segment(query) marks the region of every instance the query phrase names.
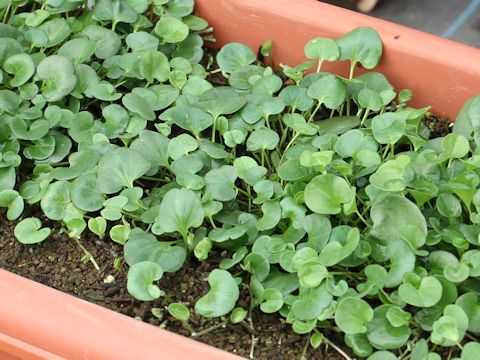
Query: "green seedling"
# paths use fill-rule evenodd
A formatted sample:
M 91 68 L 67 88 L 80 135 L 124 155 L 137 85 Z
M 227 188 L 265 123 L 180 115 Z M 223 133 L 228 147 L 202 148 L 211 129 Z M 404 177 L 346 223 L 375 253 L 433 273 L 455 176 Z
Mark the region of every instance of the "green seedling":
M 116 269 L 128 266 L 127 291 L 140 301 L 154 301 L 164 294 L 160 287 L 164 272 L 176 273 L 186 262 L 210 264 L 214 269 L 206 276 L 209 288 L 194 304 L 196 314 L 219 320 L 212 326 L 191 334 L 199 337 L 230 323 L 247 325 L 254 333 L 253 310 L 281 316 L 294 332 L 305 335 L 305 349 L 329 346 L 348 358 L 342 347 L 349 346 L 357 357 L 376 359 L 437 359 L 436 346 L 446 347 L 460 359 L 474 359 L 478 346 L 480 308 L 478 295 L 480 214 L 480 163 L 478 153 L 480 121 L 480 96 L 466 102 L 449 134 L 434 140 L 421 118 L 433 118 L 426 109 L 409 108 L 412 90 L 395 90 L 384 75 L 374 71 L 355 76 L 356 66 L 372 69 L 379 63 L 383 46 L 376 30 L 360 27 L 337 39 L 315 38 L 305 44 L 306 63 L 281 65 L 284 77 L 262 62 L 248 46 L 238 43 L 225 44 L 213 57 L 204 51 L 203 42 L 213 37 L 207 21 L 193 14 L 194 0 L 101 0 L 85 6 L 80 1 L 0 2 L 1 35 L 0 48 L 0 209 L 8 221 L 18 221 L 13 233 L 23 245 L 48 241 L 53 228 L 73 239 L 84 252 L 83 260 L 99 266 L 81 241 L 89 233 L 102 241 L 114 241 L 124 248 L 114 261 Z M 347 79 L 325 72 L 325 62 L 348 60 L 351 68 Z M 167 311 L 189 328 L 190 309 L 178 302 L 167 306 Z M 260 54 L 272 61 L 272 42 L 266 41 L 260 48 Z M 342 332 L 345 344 L 336 344 L 325 336 L 333 331 Z M 250 305 L 246 310 L 236 304 L 242 294 L 249 293 Z M 256 342 L 252 335 L 251 356 Z

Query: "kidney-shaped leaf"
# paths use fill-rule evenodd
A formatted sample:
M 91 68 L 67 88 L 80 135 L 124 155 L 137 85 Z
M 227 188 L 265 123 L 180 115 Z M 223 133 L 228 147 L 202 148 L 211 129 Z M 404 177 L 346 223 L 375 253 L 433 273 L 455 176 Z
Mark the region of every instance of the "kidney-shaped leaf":
M 30 55 L 24 53 L 20 53 L 9 57 L 5 62 L 3 67 L 6 72 L 11 74 L 15 76 L 10 80 L 10 85 L 13 87 L 17 87 L 24 84 L 31 78 L 35 71 L 35 65 Z
M 394 144 L 404 135 L 406 127 L 406 122 L 403 117 L 396 113 L 385 113 L 375 116 L 372 120 L 372 127 L 373 135 L 377 141 L 381 144 Z
M 152 283 L 158 280 L 163 276 L 163 270 L 161 266 L 156 263 L 148 261 L 143 261 L 132 266 L 128 271 L 127 284 L 127 289 L 130 294 L 137 299 L 143 301 L 153 301 L 162 295 L 162 292 L 158 286 Z
M 19 194 L 16 190 L 7 189 L 0 191 L 0 207 L 8 207 L 7 214 L 7 220 L 14 220 L 18 218 L 21 214 L 23 212 L 24 206 L 23 198 Z
M 231 274 L 225 270 L 215 269 L 208 275 L 208 282 L 210 286 L 210 291 L 196 302 L 195 307 L 196 312 L 204 316 L 209 318 L 222 316 L 226 314 L 234 308 L 239 296 L 239 291 L 238 286 Z
M 374 347 L 380 350 L 384 350 L 397 349 L 403 346 L 408 340 L 412 331 L 407 325 L 396 327 L 391 325 L 387 317 L 388 310 L 392 308 L 392 305 L 381 305 L 375 309 L 373 318 L 368 325 L 368 331 L 367 338 Z

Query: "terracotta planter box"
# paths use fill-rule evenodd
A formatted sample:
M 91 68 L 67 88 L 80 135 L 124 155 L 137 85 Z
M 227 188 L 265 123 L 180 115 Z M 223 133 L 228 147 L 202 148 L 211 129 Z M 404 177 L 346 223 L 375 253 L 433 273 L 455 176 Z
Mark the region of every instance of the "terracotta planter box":
M 465 101 L 480 92 L 480 50 L 397 25 L 310 0 L 197 0 L 198 12 L 214 26 L 219 45 L 235 41 L 246 43 L 255 49 L 266 39 L 274 40 L 274 61 L 293 65 L 303 61 L 303 46 L 312 37 L 324 36 L 336 38 L 358 26 L 369 26 L 380 32 L 384 45 L 384 56 L 377 70 L 385 74 L 397 89 L 410 88 L 414 93 L 413 106 L 431 106 L 434 112 L 454 119 L 458 111 Z M 237 357 L 197 342 L 154 327 L 89 303 L 5 271 L 0 270 L 0 359 L 46 359 L 50 360 L 63 359 L 116 359 L 173 359 L 233 359 Z M 348 67 L 347 63 L 326 64 L 325 69 L 346 75 Z

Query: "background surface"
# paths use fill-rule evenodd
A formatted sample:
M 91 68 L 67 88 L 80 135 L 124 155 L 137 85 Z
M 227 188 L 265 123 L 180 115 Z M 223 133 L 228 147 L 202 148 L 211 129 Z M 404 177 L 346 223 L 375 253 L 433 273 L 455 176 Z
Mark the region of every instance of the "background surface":
M 480 47 L 480 0 L 379 0 L 378 5 L 369 15 L 387 20 L 431 33 L 441 36 L 473 46 Z M 344 7 L 355 9 L 355 0 L 326 0 L 325 2 Z

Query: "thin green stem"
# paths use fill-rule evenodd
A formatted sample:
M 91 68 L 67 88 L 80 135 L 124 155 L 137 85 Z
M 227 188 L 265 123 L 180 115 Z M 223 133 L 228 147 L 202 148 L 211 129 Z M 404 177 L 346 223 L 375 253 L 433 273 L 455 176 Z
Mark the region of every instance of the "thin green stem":
M 309 122 L 313 119 L 315 115 L 318 111 L 320 108 L 322 104 L 323 103 L 319 102 L 318 103 L 314 110 L 311 114 L 307 122 Z
M 323 62 L 322 60 L 319 60 L 316 71 L 317 73 L 320 72 L 321 67 Z
M 10 9 L 11 5 L 11 3 L 9 2 L 5 10 L 5 11 L 2 21 L 4 23 L 6 23 Z
M 355 210 L 355 213 L 360 219 L 364 224 L 365 226 L 370 227 L 370 226 L 367 222 L 367 221 L 358 210 Z
M 248 211 L 251 212 L 252 202 L 251 188 L 249 184 L 247 184 L 247 188 L 248 202 Z
M 366 109 L 361 121 L 360 127 L 364 126 L 364 124 L 366 120 L 368 117 L 370 110 L 371 109 L 367 108 Z
M 141 176 L 141 179 L 145 180 L 154 181 L 162 182 L 167 183 L 171 181 L 170 179 L 165 179 L 156 177 L 148 176 Z
M 287 151 L 292 145 L 297 138 L 300 134 L 299 133 L 295 133 L 295 134 L 285 148 L 282 154 L 281 158 L 279 162 L 279 164 L 281 164 L 285 154 Z
M 205 329 L 201 331 L 197 332 L 192 332 L 191 335 L 193 337 L 197 337 L 205 335 L 222 327 L 226 327 L 227 323 L 227 321 L 225 320 L 223 321 Z
M 8 23 L 9 25 L 12 19 L 16 13 L 17 10 L 19 6 L 17 5 L 16 5 L 12 7 L 12 10 L 8 20 Z
M 89 260 L 93 265 L 98 272 L 100 269 L 99 265 L 97 263 L 91 253 L 82 245 L 80 241 L 77 237 L 73 237 L 74 240 L 88 258 Z
M 211 141 L 214 142 L 215 142 L 216 128 L 217 117 L 214 117 L 213 119 L 212 132 Z
M 208 216 L 209 221 L 212 226 L 214 229 L 218 227 L 216 226 L 212 217 L 213 216 Z
M 301 355 L 300 360 L 303 360 L 307 358 L 305 356 L 308 349 L 309 344 L 310 342 L 311 332 L 307 334 L 309 335 L 307 336 L 306 337 L 306 341 Z
M 387 156 L 389 148 L 388 145 L 386 145 L 382 154 L 382 159 L 385 159 L 386 155 Z
M 268 129 L 272 129 L 271 128 L 269 121 L 269 117 L 268 116 L 264 116 L 264 118 L 266 125 Z
M 351 62 L 350 68 L 349 79 L 352 79 L 354 74 L 354 70 L 356 65 L 356 62 Z

